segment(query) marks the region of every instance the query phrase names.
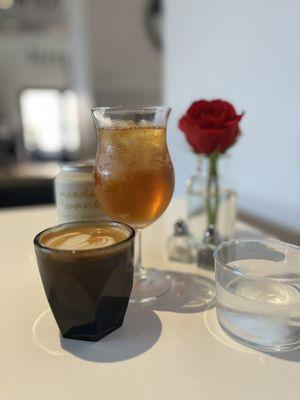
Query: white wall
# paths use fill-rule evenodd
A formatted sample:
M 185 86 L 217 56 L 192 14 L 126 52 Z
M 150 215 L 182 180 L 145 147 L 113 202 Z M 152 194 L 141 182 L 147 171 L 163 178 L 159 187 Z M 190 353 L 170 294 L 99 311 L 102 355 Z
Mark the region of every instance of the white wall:
M 152 45 L 145 32 L 144 22 L 145 8 L 147 4 L 147 0 L 87 0 L 90 10 L 90 45 L 91 51 L 93 87 L 96 93 L 96 97 L 101 104 L 153 104 L 160 102 L 161 86 L 161 55 Z
M 193 171 L 193 157 L 185 146 L 183 137 L 177 128 L 177 120 L 193 100 L 199 98 L 224 98 L 234 103 L 238 111 L 245 110 L 246 114 L 242 123 L 243 135 L 238 143 L 232 151 L 231 173 L 236 178 L 239 198 L 239 205 L 241 209 L 265 219 L 300 232 L 300 39 L 300 0 L 226 0 L 165 0 L 165 53 L 164 64 L 165 86 L 165 102 L 174 108 L 169 133 L 169 142 L 176 169 L 177 193 L 184 193 L 184 181 Z

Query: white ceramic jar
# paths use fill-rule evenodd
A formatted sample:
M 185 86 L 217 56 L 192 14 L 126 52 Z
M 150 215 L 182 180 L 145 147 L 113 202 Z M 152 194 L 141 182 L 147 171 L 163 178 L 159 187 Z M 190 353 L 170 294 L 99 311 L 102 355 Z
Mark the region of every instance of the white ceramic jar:
M 88 160 L 86 161 L 73 162 L 62 164 L 60 166 L 60 170 L 55 180 L 55 195 L 59 222 L 62 223 L 78 221 L 94 221 L 102 219 L 108 219 L 100 205 L 98 203 L 94 193 L 93 174 L 94 160 Z

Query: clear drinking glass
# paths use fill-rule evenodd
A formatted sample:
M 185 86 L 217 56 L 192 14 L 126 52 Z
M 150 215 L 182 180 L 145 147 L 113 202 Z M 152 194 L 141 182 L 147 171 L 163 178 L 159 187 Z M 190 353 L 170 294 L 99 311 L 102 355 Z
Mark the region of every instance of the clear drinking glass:
M 167 207 L 172 197 L 174 186 L 174 172 L 172 163 L 169 155 L 166 138 L 166 128 L 170 109 L 165 107 L 129 107 L 118 106 L 114 107 L 99 107 L 91 109 L 98 135 L 98 146 L 95 164 L 95 191 L 97 199 L 109 217 L 115 220 L 127 223 L 137 229 L 137 241 L 135 275 L 131 301 L 138 302 L 144 302 L 153 300 L 166 293 L 170 287 L 170 279 L 164 272 L 152 269 L 143 269 L 141 258 L 141 230 L 159 218 Z
M 215 251 L 215 260 L 217 315 L 220 325 L 226 333 L 241 343 L 263 351 L 287 351 L 300 346 L 300 247 L 277 241 L 267 240 L 233 240 L 220 245 Z

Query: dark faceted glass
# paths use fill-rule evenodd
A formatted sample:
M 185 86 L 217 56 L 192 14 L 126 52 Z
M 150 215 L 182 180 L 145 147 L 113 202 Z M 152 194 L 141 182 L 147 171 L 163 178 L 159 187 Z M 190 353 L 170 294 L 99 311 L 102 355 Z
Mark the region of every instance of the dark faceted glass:
M 41 243 L 41 236 L 50 231 L 61 230 L 69 226 L 81 226 L 85 223 L 63 224 L 49 229 L 38 234 L 34 239 L 34 243 L 38 266 L 46 295 L 52 311 L 62 335 L 67 338 L 95 341 L 105 336 L 122 325 L 133 285 L 133 262 L 134 234 L 133 229 L 125 224 L 105 221 L 97 223 L 86 223 L 86 225 L 113 226 L 128 229 L 129 237 L 123 241 L 110 246 L 98 249 L 70 251 L 48 248 Z

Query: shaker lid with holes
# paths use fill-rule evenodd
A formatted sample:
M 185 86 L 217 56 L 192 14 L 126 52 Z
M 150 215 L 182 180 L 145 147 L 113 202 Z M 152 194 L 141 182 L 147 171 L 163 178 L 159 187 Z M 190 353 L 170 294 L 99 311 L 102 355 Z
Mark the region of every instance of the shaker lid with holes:
M 176 221 L 174 225 L 174 236 L 188 236 L 189 234 L 189 232 L 187 224 L 183 219 L 180 219 Z

